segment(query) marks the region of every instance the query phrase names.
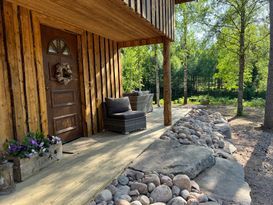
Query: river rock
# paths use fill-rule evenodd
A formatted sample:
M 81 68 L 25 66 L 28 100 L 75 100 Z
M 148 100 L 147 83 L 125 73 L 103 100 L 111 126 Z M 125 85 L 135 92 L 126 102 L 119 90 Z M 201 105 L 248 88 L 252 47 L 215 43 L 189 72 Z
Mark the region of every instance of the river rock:
M 119 199 L 121 195 L 128 195 L 130 190 L 130 187 L 128 186 L 119 186 L 118 185 L 117 190 L 114 196 L 115 199 Z
M 124 194 L 128 194 L 130 190 L 130 187 L 126 185 L 124 186 L 118 186 L 117 188 L 117 192 L 116 193 Z
M 117 197 L 115 197 L 115 201 L 120 200 L 125 200 L 129 202 L 133 199 L 128 195 L 121 195 Z
M 112 200 L 112 195 L 111 191 L 110 191 L 106 189 L 102 191 L 97 195 L 95 202 L 96 200 L 96 203 L 99 203 L 103 201 L 108 201 Z
M 169 205 L 187 205 L 187 201 L 181 197 L 176 197 L 172 199 L 166 204 Z
M 185 190 L 191 191 L 191 182 L 190 178 L 186 175 L 176 175 L 173 179 L 173 184 L 178 187 L 182 190 L 187 189 Z
M 187 205 L 199 205 L 199 203 L 197 199 L 192 198 L 187 201 Z
M 181 191 L 181 195 L 186 201 L 190 195 L 190 192 L 187 190 L 185 189 Z
M 217 131 L 218 131 L 226 137 L 226 138 L 231 139 L 232 134 L 231 129 L 228 123 L 218 123 L 220 124 L 215 124 L 215 127 Z
M 125 173 L 125 175 L 134 179 L 138 180 L 143 178 L 144 177 L 144 173 L 142 172 L 130 169 L 127 169 Z
M 161 179 L 161 184 L 165 184 L 170 187 L 174 186 L 173 185 L 172 179 L 168 176 L 162 176 Z
M 129 181 L 129 178 L 123 175 L 119 176 L 117 180 L 118 180 L 119 184 L 123 185 L 127 185 Z
M 191 182 L 191 189 L 196 189 L 194 190 L 200 191 L 200 187 L 193 179 Z
M 148 186 L 148 191 L 151 192 L 156 188 L 154 187 L 156 187 L 154 183 L 149 183 Z
M 130 205 L 130 203 L 128 201 L 124 200 L 118 200 L 114 203 L 116 203 L 116 205 Z
M 225 151 L 230 154 L 232 154 L 237 151 L 237 148 L 231 143 L 227 141 L 225 141 L 224 151 Z
M 221 205 L 217 202 L 209 201 L 211 202 L 202 203 L 202 205 Z
M 107 205 L 107 202 L 106 201 L 102 201 L 102 202 L 97 203 L 97 205 Z
M 135 201 L 131 202 L 131 205 L 141 205 L 143 204 L 139 201 Z
M 208 200 L 208 196 L 202 193 L 199 193 L 191 192 L 189 196 L 189 198 L 193 198 L 197 199 L 199 203 L 203 203 L 208 202 L 209 198 Z
M 148 190 L 147 185 L 143 183 L 137 182 L 133 182 L 131 185 L 131 190 L 137 190 L 140 192 L 138 193 L 145 194 L 149 191 Z
M 139 196 L 140 194 L 138 190 L 133 190 L 129 192 L 129 196 Z
M 176 186 L 173 186 L 172 188 L 172 192 L 174 196 L 179 196 L 180 192 L 180 188 Z
M 147 175 L 144 177 L 142 181 L 147 184 L 152 183 L 156 186 L 159 186 L 160 184 L 160 179 L 158 175 L 156 174 L 151 174 Z M 152 169 L 151 171 L 153 171 Z
M 150 204 L 150 200 L 147 196 L 143 195 L 142 194 L 139 198 L 139 200 L 142 204 L 143 205 L 149 205 Z
M 172 197 L 172 192 L 170 188 L 166 185 L 161 185 L 157 187 L 156 187 L 151 194 L 151 198 L 153 198 L 154 202 L 168 202 Z
M 111 190 L 112 195 L 116 195 L 115 194 L 117 191 L 117 187 L 113 186 L 115 185 L 110 184 L 107 188 L 110 192 Z

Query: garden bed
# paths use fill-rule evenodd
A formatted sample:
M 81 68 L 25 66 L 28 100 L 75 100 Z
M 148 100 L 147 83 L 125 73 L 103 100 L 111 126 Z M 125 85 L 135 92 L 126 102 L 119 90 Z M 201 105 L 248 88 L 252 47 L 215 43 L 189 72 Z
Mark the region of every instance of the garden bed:
M 42 169 L 46 167 L 55 161 L 61 159 L 62 157 L 62 146 L 61 142 L 60 144 L 51 145 L 49 148 L 49 153 L 43 156 L 39 156 L 38 153 L 30 158 L 22 158 L 16 157 L 10 158 L 13 163 L 14 163 L 13 168 L 14 176 L 14 180 L 17 182 L 21 182 L 37 173 Z

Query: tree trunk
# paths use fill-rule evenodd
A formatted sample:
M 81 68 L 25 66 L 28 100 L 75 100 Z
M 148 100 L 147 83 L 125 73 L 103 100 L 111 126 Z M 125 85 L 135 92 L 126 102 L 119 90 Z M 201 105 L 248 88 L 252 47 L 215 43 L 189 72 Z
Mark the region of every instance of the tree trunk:
M 267 89 L 266 100 L 265 111 L 264 124 L 264 128 L 269 129 L 273 129 L 273 3 L 271 0 L 270 3 L 270 57 L 268 69 L 268 76 Z
M 155 52 L 154 56 L 155 60 L 155 73 L 156 77 L 155 75 L 156 79 L 156 103 L 159 108 L 160 106 L 160 88 L 159 73 L 159 66 L 158 62 L 157 49 L 158 49 L 157 45 L 154 46 Z
M 239 42 L 240 43 L 239 58 L 239 74 L 238 93 L 238 99 L 237 112 L 237 116 L 242 116 L 243 112 L 243 102 L 244 84 L 244 79 L 245 61 L 245 25 L 246 21 L 245 16 L 245 10 L 244 5 L 242 9 L 241 20 L 240 38 Z

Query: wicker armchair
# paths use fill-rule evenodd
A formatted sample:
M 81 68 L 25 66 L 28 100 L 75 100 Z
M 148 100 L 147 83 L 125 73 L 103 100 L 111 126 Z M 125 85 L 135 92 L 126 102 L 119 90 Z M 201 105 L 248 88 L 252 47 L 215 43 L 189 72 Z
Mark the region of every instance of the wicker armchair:
M 145 112 L 139 111 L 132 111 L 129 99 L 128 97 L 122 97 L 124 98 L 119 98 L 115 99 L 111 98 L 106 98 L 106 102 L 104 102 L 104 126 L 106 130 L 123 133 L 123 134 L 127 134 L 130 132 L 138 130 L 146 129 L 146 117 Z

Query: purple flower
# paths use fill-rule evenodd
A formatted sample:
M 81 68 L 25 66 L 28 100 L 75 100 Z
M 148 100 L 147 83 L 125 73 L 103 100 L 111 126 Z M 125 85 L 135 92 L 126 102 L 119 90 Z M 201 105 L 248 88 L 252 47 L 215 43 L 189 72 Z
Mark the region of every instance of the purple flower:
M 8 152 L 10 153 L 14 153 L 20 151 L 20 144 L 19 146 L 15 144 L 10 144 L 8 148 Z
M 30 139 L 30 144 L 34 146 L 38 146 L 38 144 L 36 140 L 34 139 Z

